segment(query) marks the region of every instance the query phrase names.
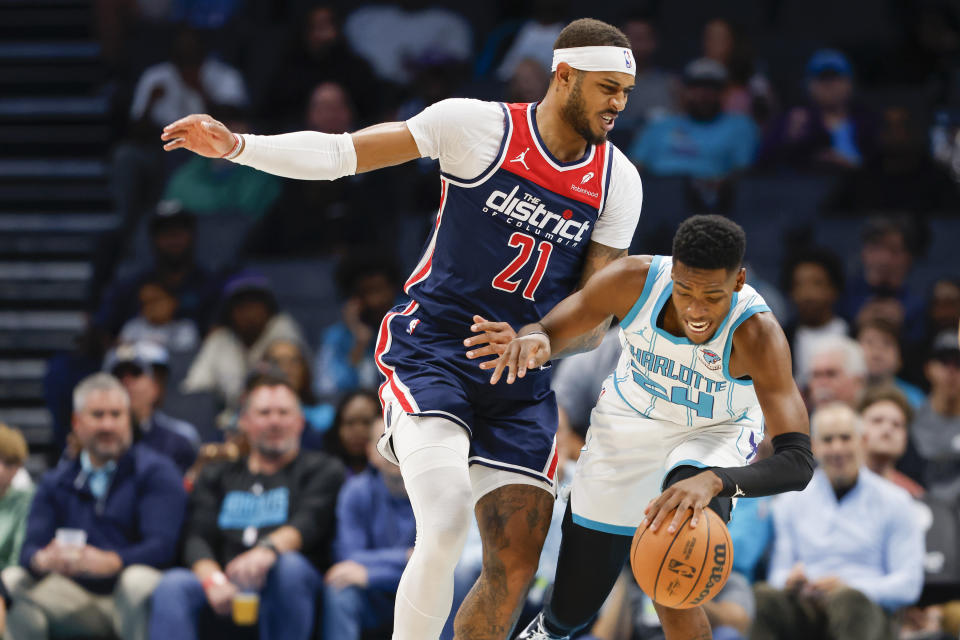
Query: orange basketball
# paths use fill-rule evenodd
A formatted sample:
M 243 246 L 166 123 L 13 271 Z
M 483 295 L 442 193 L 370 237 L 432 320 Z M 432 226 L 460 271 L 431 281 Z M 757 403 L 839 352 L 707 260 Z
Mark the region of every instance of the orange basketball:
M 733 546 L 727 527 L 713 509 L 705 508 L 696 529 L 688 527 L 693 511 L 689 511 L 676 532 L 668 535 L 667 529 L 675 514 L 675 510 L 668 515 L 655 533 L 648 529 L 635 535 L 631 547 L 630 560 L 634 576 L 642 590 L 655 602 L 668 607 L 680 609 L 692 608 L 710 600 L 720 591 L 728 579 L 733 561 Z

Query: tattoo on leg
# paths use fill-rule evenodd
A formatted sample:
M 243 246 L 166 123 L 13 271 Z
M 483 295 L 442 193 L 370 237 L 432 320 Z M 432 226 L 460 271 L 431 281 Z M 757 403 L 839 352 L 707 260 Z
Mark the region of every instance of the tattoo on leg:
M 488 494 L 477 505 L 476 512 L 483 542 L 483 568 L 480 576 L 458 611 L 455 621 L 455 637 L 459 640 L 505 640 L 515 624 L 538 563 L 540 551 L 549 526 L 552 513 L 552 497 L 542 489 L 528 485 L 508 485 Z

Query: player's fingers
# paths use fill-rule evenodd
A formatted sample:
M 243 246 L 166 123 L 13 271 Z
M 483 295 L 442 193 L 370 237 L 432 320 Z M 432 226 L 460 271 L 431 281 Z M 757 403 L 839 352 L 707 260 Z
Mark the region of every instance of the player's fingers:
M 473 336 L 464 340 L 464 345 L 469 347 L 478 344 L 483 344 L 488 342 L 487 335 L 485 334 L 481 334 Z
M 487 346 L 472 350 L 467 352 L 467 358 L 473 359 L 489 355 L 499 355 L 505 351 L 505 347 L 502 345 L 487 345 Z
M 476 323 L 471 327 L 473 331 L 482 332 L 486 332 L 492 334 L 501 334 L 507 326 L 507 323 L 499 322 L 491 322 L 487 321 Z
M 196 115 L 188 115 L 173 122 L 169 124 L 164 127 L 164 131 L 171 131 L 178 128 L 183 127 L 192 122 L 196 119 Z
M 487 320 L 482 316 L 476 313 L 473 317 L 473 322 L 476 323 L 480 323 L 487 322 Z
M 659 504 L 654 505 L 649 516 L 651 519 L 651 529 L 655 531 L 661 526 L 669 514 L 678 504 L 680 500 L 672 494 L 662 494 Z
M 693 506 L 688 499 L 684 499 L 679 505 L 673 518 L 668 528 L 668 532 L 671 533 L 675 532 L 681 525 L 688 512 Z
M 496 384 L 501 378 L 507 360 L 510 354 L 509 348 L 505 353 L 501 355 L 496 362 L 496 366 L 490 380 L 490 384 Z
M 184 147 L 186 143 L 184 138 L 177 138 L 162 146 L 164 150 L 168 151 Z
M 703 507 L 698 505 L 693 505 L 693 515 L 690 522 L 690 528 L 692 529 L 696 527 L 702 515 L 703 511 Z
M 507 361 L 508 372 L 507 383 L 512 384 L 516 380 L 517 366 L 517 362 L 520 350 L 515 348 L 511 350 L 511 354 Z

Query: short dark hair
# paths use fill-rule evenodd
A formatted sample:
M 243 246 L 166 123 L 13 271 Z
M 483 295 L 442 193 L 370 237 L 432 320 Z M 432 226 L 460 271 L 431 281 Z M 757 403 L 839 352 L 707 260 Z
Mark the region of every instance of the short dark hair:
M 253 393 L 258 389 L 266 387 L 271 388 L 279 386 L 285 387 L 291 391 L 295 398 L 299 399 L 298 393 L 293 386 L 291 381 L 277 367 L 269 366 L 270 367 L 255 368 L 254 372 L 249 376 L 245 382 L 245 390 L 240 413 L 244 413 L 249 407 L 249 401 Z
M 913 418 L 913 410 L 906 396 L 900 389 L 892 385 L 885 384 L 870 386 L 865 390 L 858 403 L 857 410 L 858 414 L 862 415 L 866 409 L 875 404 L 882 401 L 888 401 L 897 405 L 904 415 L 908 428 L 911 423 Z
M 781 286 L 783 291 L 790 292 L 793 287 L 793 276 L 798 266 L 802 264 L 815 264 L 824 269 L 831 283 L 839 294 L 843 291 L 845 284 L 844 268 L 841 260 L 837 254 L 828 249 L 820 247 L 810 247 L 791 253 L 784 266 Z
M 740 268 L 745 254 L 746 238 L 744 231 L 738 224 L 725 217 L 713 214 L 692 216 L 681 223 L 675 234 L 673 242 L 673 259 L 689 267 L 699 269 L 724 269 L 729 272 Z
M 554 49 L 559 49 L 592 46 L 610 46 L 630 48 L 630 41 L 622 31 L 616 27 L 603 21 L 590 18 L 581 18 L 570 23 L 560 32 L 554 44 Z
M 872 244 L 881 241 L 887 234 L 894 233 L 900 235 L 907 250 L 912 256 L 916 257 L 922 254 L 923 242 L 915 221 L 907 215 L 878 215 L 867 220 L 861 232 L 861 240 L 864 245 Z

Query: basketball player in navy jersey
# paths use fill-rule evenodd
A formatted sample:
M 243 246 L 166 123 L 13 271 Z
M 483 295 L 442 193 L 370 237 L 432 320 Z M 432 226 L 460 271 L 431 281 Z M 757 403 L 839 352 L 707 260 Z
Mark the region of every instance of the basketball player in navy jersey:
M 781 328 L 760 295 L 745 283 L 743 229 L 722 216 L 695 216 L 681 223 L 674 238 L 673 256 L 629 256 L 613 262 L 537 322 L 522 328 L 495 363 L 481 363 L 481 368 L 494 370 L 490 381 L 495 384 L 506 370 L 509 385 L 519 382 L 611 313 L 619 319 L 623 350 L 616 369 L 604 383 L 577 466 L 565 518 L 556 575 L 550 601 L 519 638 L 523 640 L 561 640 L 588 623 L 601 606 L 616 581 L 637 528 L 665 526 L 673 534 L 692 509 L 691 527 L 695 527 L 707 505 L 727 521 L 734 496 L 758 496 L 803 489 L 813 473 L 807 412 L 791 373 L 790 350 Z M 710 626 L 702 608 L 675 609 L 656 605 L 667 640 L 710 640 Z M 775 455 L 747 466 L 766 430 L 771 436 Z M 669 523 L 665 518 L 675 507 L 678 511 Z
M 440 158 L 442 201 L 425 254 L 404 287 L 412 302 L 388 313 L 379 332 L 375 358 L 385 380 L 380 390 L 386 431 L 378 446 L 385 457 L 399 463 L 417 521 L 417 542 L 396 594 L 394 640 L 432 640 L 438 638 L 452 603 L 453 575 L 475 509 L 484 545 L 483 572 L 457 614 L 454 631 L 459 639 L 505 639 L 510 634 L 535 571 L 550 518 L 555 491 L 557 411 L 547 369 L 534 371 L 518 386 L 491 388 L 476 359 L 498 354 L 515 329 L 536 320 L 605 265 L 626 254 L 638 220 L 642 194 L 638 172 L 606 139 L 634 84 L 635 65 L 627 38 L 616 27 L 586 18 L 567 25 L 555 42 L 552 80 L 543 101 L 532 104 L 504 104 L 461 99 L 442 100 L 406 122 L 380 124 L 351 134 L 293 133 L 274 136 L 236 135 L 207 115 L 192 115 L 166 126 L 162 135 L 167 150 L 185 148 L 204 156 L 225 158 L 278 175 L 303 179 L 333 179 L 426 157 Z M 570 353 L 598 344 L 610 320 L 604 317 L 580 343 L 567 346 Z

